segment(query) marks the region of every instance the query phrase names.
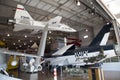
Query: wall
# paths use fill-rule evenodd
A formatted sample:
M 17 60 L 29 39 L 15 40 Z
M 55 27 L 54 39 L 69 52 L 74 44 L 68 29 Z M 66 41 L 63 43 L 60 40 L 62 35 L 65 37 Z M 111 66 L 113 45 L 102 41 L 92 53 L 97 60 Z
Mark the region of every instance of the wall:
M 7 66 L 6 63 L 6 55 L 5 54 L 1 54 L 0 52 L 0 69 L 4 68 L 5 70 Z
M 110 63 L 104 63 L 102 66 L 103 70 L 106 71 L 120 71 L 120 62 L 112 62 Z
M 93 28 L 89 28 L 91 27 L 87 28 L 88 30 L 87 32 L 86 29 L 84 29 L 80 31 L 79 32 L 79 39 L 83 40 L 82 41 L 82 44 L 81 42 L 82 46 L 88 46 L 92 40 L 94 35 L 93 34 Z M 86 39 L 82 38 L 86 35 L 88 35 L 88 38 L 84 38 Z
M 0 53 L 0 64 L 6 63 L 6 55 Z

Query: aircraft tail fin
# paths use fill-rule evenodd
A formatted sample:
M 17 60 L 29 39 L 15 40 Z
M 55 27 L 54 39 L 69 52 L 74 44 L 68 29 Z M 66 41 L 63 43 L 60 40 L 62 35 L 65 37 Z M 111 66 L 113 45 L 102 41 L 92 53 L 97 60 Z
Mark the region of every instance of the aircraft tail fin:
M 62 18 L 61 16 L 56 16 L 56 17 L 51 19 L 48 21 L 49 25 L 54 25 L 60 23 L 60 22 Z
M 23 5 L 18 4 L 16 10 L 14 18 L 16 21 L 16 23 L 20 23 L 21 21 L 24 22 L 26 22 L 21 20 L 26 20 L 28 22 L 29 21 L 33 21 L 34 20 L 30 15 L 25 9 Z
M 19 31 L 27 29 L 27 26 L 22 26 L 15 24 L 14 27 L 13 31 Z
M 110 32 L 110 27 L 111 29 L 112 25 L 111 23 L 108 25 L 103 26 L 103 27 L 98 34 L 93 40 L 89 46 L 99 45 L 103 46 L 101 45 L 106 45 L 106 43 L 107 43 Z

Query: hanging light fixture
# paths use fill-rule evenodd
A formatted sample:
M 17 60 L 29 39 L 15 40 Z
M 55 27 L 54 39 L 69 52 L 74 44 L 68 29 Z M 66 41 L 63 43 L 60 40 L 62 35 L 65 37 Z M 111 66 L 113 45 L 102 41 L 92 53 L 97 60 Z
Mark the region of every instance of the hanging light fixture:
M 29 41 L 32 42 L 32 40 Z
M 40 39 L 40 36 L 38 36 L 38 39 Z
M 27 35 L 23 36 L 26 38 L 27 38 Z
M 21 40 L 18 40 L 18 42 L 21 42 Z
M 7 34 L 8 38 L 10 35 L 11 34 Z
M 13 45 L 16 45 L 14 42 Z
M 80 6 L 81 2 L 80 4 L 80 0 L 75 0 L 76 5 L 79 6 Z

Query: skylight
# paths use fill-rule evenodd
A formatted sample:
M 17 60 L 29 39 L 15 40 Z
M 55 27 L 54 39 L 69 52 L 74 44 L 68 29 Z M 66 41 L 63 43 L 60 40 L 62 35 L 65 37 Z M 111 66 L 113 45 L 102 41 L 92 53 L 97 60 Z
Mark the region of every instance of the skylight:
M 102 3 L 107 10 L 108 11 L 109 11 L 111 15 L 112 13 L 112 16 L 116 19 L 119 24 L 120 24 L 120 0 L 97 0 L 97 1 Z

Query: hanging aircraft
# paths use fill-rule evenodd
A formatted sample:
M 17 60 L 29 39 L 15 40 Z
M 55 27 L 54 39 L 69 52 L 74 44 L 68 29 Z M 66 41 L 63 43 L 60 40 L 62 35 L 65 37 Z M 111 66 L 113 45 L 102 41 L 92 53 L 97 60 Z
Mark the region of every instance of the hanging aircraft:
M 15 14 L 15 18 L 14 16 L 15 21 L 9 20 L 10 22 L 14 22 L 14 27 L 13 31 L 18 31 L 28 29 L 30 29 L 34 31 L 31 33 L 35 33 L 39 31 L 40 30 L 42 30 L 43 33 L 42 34 L 41 41 L 40 39 L 40 44 L 38 50 L 37 55 L 32 55 L 23 53 L 15 52 L 3 49 L 0 49 L 0 53 L 9 54 L 9 55 L 13 55 L 15 56 L 13 61 L 11 63 L 12 66 L 14 66 L 19 62 L 16 60 L 16 56 L 20 56 L 31 57 L 30 61 L 28 62 L 30 63 L 24 62 L 22 65 L 22 69 L 27 72 L 35 72 L 40 71 L 42 70 L 42 66 L 41 65 L 44 61 L 41 60 L 44 55 L 44 53 L 46 42 L 47 34 L 49 30 L 57 31 L 72 32 L 76 32 L 76 30 L 64 24 L 60 23 L 60 22 L 62 18 L 61 16 L 58 16 L 52 19 L 51 19 L 47 22 L 45 22 L 35 21 L 25 9 L 24 6 L 20 5 L 17 5 L 17 8 Z
M 24 6 L 18 4 L 16 10 L 14 18 L 14 20 L 9 20 L 9 22 L 11 22 L 15 23 L 13 31 L 18 31 L 28 29 L 33 30 L 32 33 L 36 33 L 41 30 L 43 30 L 46 25 L 48 25 L 48 30 L 58 31 L 71 32 L 76 32 L 76 30 L 62 23 L 60 23 L 60 22 L 62 18 L 61 16 L 56 16 L 58 17 L 53 18 L 48 21 L 44 22 L 46 21 L 35 21 L 30 15 L 24 7 Z
M 98 34 L 93 40 L 89 46 L 83 48 L 81 47 L 77 49 L 69 50 L 67 50 L 67 51 L 63 53 L 62 51 L 62 53 L 58 52 L 60 53 L 55 53 L 50 56 L 46 56 L 46 61 L 49 61 L 51 66 L 59 66 L 63 65 L 61 66 L 68 65 L 81 65 L 79 66 L 93 65 L 99 63 L 108 58 L 114 57 L 115 56 L 119 54 L 120 54 L 120 46 L 116 45 L 106 45 L 106 43 L 107 43 L 110 32 L 110 28 L 112 27 L 112 24 L 108 24 L 110 25 L 105 25 Z

